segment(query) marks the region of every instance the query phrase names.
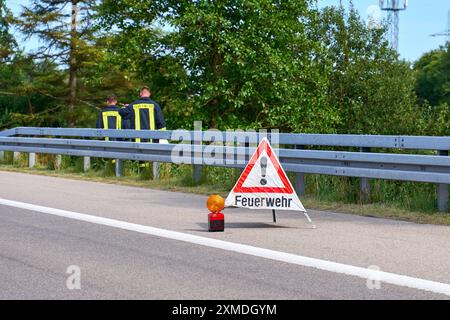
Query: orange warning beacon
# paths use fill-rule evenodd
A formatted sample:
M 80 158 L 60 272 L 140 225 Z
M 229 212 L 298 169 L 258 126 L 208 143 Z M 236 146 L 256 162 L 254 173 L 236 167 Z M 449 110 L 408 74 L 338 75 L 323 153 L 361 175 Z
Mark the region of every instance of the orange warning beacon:
M 208 216 L 208 229 L 210 232 L 217 231 L 224 231 L 224 214 L 220 211 L 224 209 L 225 202 L 223 198 L 219 195 L 212 195 L 208 197 L 206 205 L 210 212 Z

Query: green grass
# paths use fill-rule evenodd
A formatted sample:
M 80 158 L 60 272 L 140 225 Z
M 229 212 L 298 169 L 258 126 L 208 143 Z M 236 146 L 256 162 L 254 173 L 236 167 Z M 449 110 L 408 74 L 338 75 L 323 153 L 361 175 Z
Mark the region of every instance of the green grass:
M 371 188 L 369 203 L 378 204 L 395 208 L 410 211 L 433 213 L 437 212 L 437 207 L 436 188 L 435 184 L 397 181 L 377 180 L 372 179 L 370 182 L 370 190 Z M 306 175 L 306 188 L 307 194 L 312 195 L 322 201 L 327 202 L 336 202 L 346 204 L 351 204 L 360 203 L 359 179 L 350 177 L 325 176 L 317 175 Z
M 436 208 L 435 187 L 431 184 L 425 184 L 375 180 L 371 182 L 371 203 L 367 204 L 359 203 L 359 179 L 353 178 L 306 175 L 306 189 L 307 195 L 301 198 L 306 208 L 311 209 L 393 219 L 421 223 L 450 226 L 450 214 L 437 213 Z M 34 168 L 30 169 L 26 167 L 27 159 L 26 155 L 21 155 L 18 162 L 12 163 L 12 155 L 7 155 L 3 164 L 0 164 L 0 170 L 35 174 L 131 186 L 206 195 L 214 193 L 219 194 L 225 197 L 234 185 L 240 174 L 240 170 L 211 167 L 204 167 L 202 174 L 203 178 L 198 184 L 192 180 L 192 166 L 187 165 L 161 164 L 160 180 L 152 180 L 152 166 L 141 168 L 137 162 L 131 161 L 124 161 L 124 177 L 118 178 L 114 176 L 114 165 L 110 160 L 98 159 L 92 159 L 90 172 L 83 172 L 83 163 L 81 158 L 67 157 L 62 158 L 61 169 L 55 170 L 54 158 L 50 156 L 38 156 L 38 165 Z

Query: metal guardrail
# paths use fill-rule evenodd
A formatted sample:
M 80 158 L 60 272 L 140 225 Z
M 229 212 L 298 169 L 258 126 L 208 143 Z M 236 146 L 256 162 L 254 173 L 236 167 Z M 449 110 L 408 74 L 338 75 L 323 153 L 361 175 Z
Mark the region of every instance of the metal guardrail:
M 290 134 L 282 133 L 277 135 L 278 144 L 275 149 L 285 170 L 296 173 L 296 189 L 301 195 L 304 191 L 304 174 L 320 174 L 355 177 L 361 178 L 361 195 L 367 197 L 370 192 L 369 178 L 437 183 L 438 210 L 448 212 L 448 187 L 450 180 L 450 157 L 445 157 L 450 149 L 450 137 L 389 136 L 351 135 Z M 213 131 L 148 131 L 48 128 L 16 128 L 0 132 L 0 151 L 24 152 L 32 154 L 37 153 L 149 161 L 193 164 L 197 170 L 194 170 L 196 179 L 200 178 L 200 166 L 205 165 L 240 168 L 244 167 L 249 156 L 254 152 L 257 142 L 264 136 L 272 137 L 270 133 L 240 132 L 229 133 Z M 173 142 L 169 144 L 143 143 L 124 141 L 101 141 L 106 137 L 121 139 L 166 139 Z M 360 152 L 312 150 L 303 150 L 307 146 L 359 147 Z M 404 154 L 395 153 L 397 149 L 436 150 L 436 155 Z M 388 153 L 370 152 L 370 148 L 395 149 Z M 179 143 L 181 136 L 185 141 Z M 213 141 L 214 146 L 208 145 Z
M 450 150 L 450 137 L 414 136 L 374 135 L 355 135 L 333 134 L 312 134 L 290 133 L 279 133 L 279 145 L 300 145 L 333 146 L 352 147 L 413 149 L 432 150 Z M 231 142 L 229 137 L 233 137 L 237 142 L 244 142 L 250 140 L 255 141 L 259 141 L 261 137 L 269 135 L 271 133 L 247 132 L 194 131 L 181 130 L 171 131 L 146 131 L 124 130 L 114 130 L 66 128 L 45 128 L 19 127 L 0 132 L 0 136 L 18 136 L 16 135 L 28 136 L 83 137 L 100 138 L 108 137 L 115 138 L 130 138 L 165 139 L 172 140 L 174 133 L 183 133 L 189 135 L 192 141 L 202 138 L 218 134 L 222 136 L 222 141 Z

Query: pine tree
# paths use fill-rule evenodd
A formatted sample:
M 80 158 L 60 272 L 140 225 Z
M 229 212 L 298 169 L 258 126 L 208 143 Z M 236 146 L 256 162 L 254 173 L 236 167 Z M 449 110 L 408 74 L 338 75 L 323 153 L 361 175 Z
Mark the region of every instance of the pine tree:
M 24 7 L 20 15 L 16 20 L 21 32 L 28 38 L 37 37 L 42 45 L 36 51 L 32 53 L 33 57 L 39 59 L 48 59 L 67 67 L 67 71 L 68 81 L 67 80 L 69 114 L 70 118 L 69 122 L 71 126 L 75 125 L 75 115 L 74 113 L 78 98 L 78 73 L 84 62 L 89 60 L 92 54 L 92 43 L 94 39 L 94 29 L 91 24 L 96 4 L 96 0 L 32 0 L 29 6 Z
M 8 62 L 12 56 L 15 50 L 17 45 L 15 40 L 13 36 L 11 35 L 10 30 L 10 26 L 9 21 L 11 17 L 11 13 L 6 6 L 4 0 L 0 0 L 0 63 Z

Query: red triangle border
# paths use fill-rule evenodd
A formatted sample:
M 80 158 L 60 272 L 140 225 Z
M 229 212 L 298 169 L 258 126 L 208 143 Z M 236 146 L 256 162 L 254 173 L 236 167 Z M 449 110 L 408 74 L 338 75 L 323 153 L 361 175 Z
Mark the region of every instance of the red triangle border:
M 235 186 L 233 190 L 234 193 L 270 193 L 291 194 L 294 192 L 291 184 L 282 168 L 271 147 L 267 139 L 263 139 L 247 165 L 238 181 Z M 276 169 L 279 177 L 283 183 L 284 187 L 242 187 L 252 169 L 264 150 L 265 150 L 272 163 Z

